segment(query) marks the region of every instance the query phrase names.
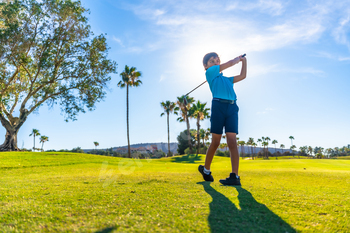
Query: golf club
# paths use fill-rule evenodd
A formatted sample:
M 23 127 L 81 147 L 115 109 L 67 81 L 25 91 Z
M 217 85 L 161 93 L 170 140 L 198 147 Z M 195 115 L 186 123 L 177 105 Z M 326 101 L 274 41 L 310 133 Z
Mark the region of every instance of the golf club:
M 184 96 L 184 101 L 185 105 L 187 105 L 187 101 L 186 97 L 195 90 L 201 86 L 208 81 L 205 81 L 199 85 L 195 88 L 185 95 Z M 242 57 L 245 57 L 246 55 L 247 54 L 243 54 Z

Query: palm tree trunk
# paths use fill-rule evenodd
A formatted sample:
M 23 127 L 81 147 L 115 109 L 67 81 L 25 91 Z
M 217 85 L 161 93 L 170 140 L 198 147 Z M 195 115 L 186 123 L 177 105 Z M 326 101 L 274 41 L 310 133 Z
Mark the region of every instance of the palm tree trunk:
M 190 153 L 192 153 L 192 148 L 191 139 L 190 130 L 190 126 L 188 116 L 186 112 L 186 118 L 187 130 L 188 142 L 190 150 Z
M 129 137 L 129 107 L 128 94 L 129 86 L 127 83 L 127 92 L 126 90 L 127 96 L 127 133 L 128 149 L 128 157 L 131 158 L 130 142 Z
M 199 134 L 200 126 L 199 121 L 200 123 L 200 118 L 198 115 L 197 120 L 197 140 L 198 144 L 197 149 L 197 154 L 199 154 L 200 146 L 200 139 Z
M 168 156 L 170 156 L 170 136 L 169 121 L 169 112 L 167 112 L 167 119 L 168 133 Z
M 33 151 L 35 151 L 35 133 L 33 133 Z

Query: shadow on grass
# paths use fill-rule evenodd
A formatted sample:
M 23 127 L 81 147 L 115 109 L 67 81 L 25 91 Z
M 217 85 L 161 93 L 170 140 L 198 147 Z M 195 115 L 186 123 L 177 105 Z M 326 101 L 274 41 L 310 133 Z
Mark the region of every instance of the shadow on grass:
M 97 233 L 109 233 L 117 229 L 116 227 L 109 227 L 105 228 L 101 230 L 94 232 Z
M 297 231 L 291 227 L 291 226 L 270 210 L 263 204 L 257 202 L 250 192 L 241 187 L 234 187 L 238 192 L 238 197 L 240 209 L 226 197 L 211 187 L 209 182 L 199 182 L 198 184 L 203 185 L 204 189 L 213 199 L 209 205 L 210 209 L 210 213 L 208 217 L 208 221 L 212 232 L 285 232 L 292 233 Z
M 196 161 L 200 161 L 201 159 L 199 155 L 197 154 L 187 154 L 189 155 L 185 155 L 180 157 L 173 157 L 171 161 L 171 162 L 184 163 L 195 163 Z

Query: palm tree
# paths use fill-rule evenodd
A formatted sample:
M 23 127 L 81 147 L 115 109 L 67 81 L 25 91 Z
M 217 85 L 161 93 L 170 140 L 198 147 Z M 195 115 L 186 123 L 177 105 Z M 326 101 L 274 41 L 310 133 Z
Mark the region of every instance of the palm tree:
M 245 141 L 238 141 L 238 145 L 242 146 L 241 147 L 241 151 L 242 157 L 243 157 L 245 153 L 244 152 L 244 145 L 246 144 Z
M 283 150 L 285 147 L 285 145 L 283 144 L 281 144 L 280 147 L 282 149 L 282 153 L 283 155 Z
M 124 70 L 120 75 L 122 79 L 118 84 L 118 87 L 122 88 L 126 87 L 126 97 L 127 113 L 127 117 L 126 115 L 127 121 L 127 131 L 128 151 L 128 155 L 130 159 L 131 157 L 130 143 L 129 136 L 129 97 L 128 99 L 129 93 L 129 86 L 132 87 L 138 87 L 138 86 L 143 83 L 139 79 L 141 76 L 141 72 L 138 71 L 137 72 L 135 67 L 132 67 L 130 68 L 126 65 Z
M 94 143 L 95 147 L 95 151 L 96 151 L 96 147 L 99 146 L 99 143 L 95 141 Z
M 333 149 L 331 148 L 327 148 L 326 151 L 329 159 L 332 155 Z
M 190 125 L 189 120 L 190 116 L 188 115 L 191 104 L 195 102 L 194 99 L 194 98 L 187 96 L 184 95 L 180 97 L 177 97 L 177 102 L 176 102 L 181 111 L 181 117 L 180 117 L 176 119 L 180 122 L 186 122 L 187 130 L 187 136 L 189 147 L 192 154 L 192 147 L 190 129 Z
M 199 140 L 200 124 L 200 120 L 203 120 L 209 118 L 209 108 L 205 108 L 206 104 L 207 103 L 202 103 L 199 101 L 196 102 L 198 103 L 193 104 L 189 112 L 189 115 L 197 119 L 197 137 L 198 141 L 197 154 L 199 154 L 200 144 Z
M 269 141 L 271 140 L 269 137 L 265 137 L 265 141 L 267 142 L 266 147 L 267 145 L 266 152 L 266 158 L 268 158 L 268 149 Z
M 49 138 L 48 137 L 43 135 L 43 136 L 40 137 L 40 143 L 42 143 L 42 146 L 41 151 L 43 151 L 43 146 L 46 141 L 48 141 Z
M 260 139 L 257 139 L 258 144 L 259 142 L 259 147 L 261 147 L 260 144 L 262 141 L 262 139 L 258 138 Z
M 35 151 L 36 150 L 35 145 L 35 136 L 40 136 L 39 130 L 35 129 L 32 129 L 32 133 L 28 136 L 32 136 L 33 134 L 33 151 Z
M 262 143 L 262 139 L 258 138 L 260 139 L 257 139 L 257 143 L 258 143 L 260 149 L 259 150 L 260 152 L 261 148 L 262 145 L 260 144 Z
M 249 139 L 247 143 L 247 145 L 250 145 L 252 154 L 252 159 L 254 159 L 253 156 L 253 149 L 254 139 L 251 137 L 249 137 Z
M 165 101 L 167 102 L 161 102 L 161 106 L 162 106 L 164 111 L 160 116 L 166 115 L 165 114 L 166 112 L 167 116 L 167 120 L 168 138 L 168 156 L 172 155 L 171 154 L 170 147 L 170 137 L 169 120 L 169 114 L 171 113 L 175 113 L 173 114 L 178 115 L 179 108 L 177 107 L 175 103 L 170 101 Z
M 264 146 L 265 157 L 268 158 L 266 154 L 265 146 L 268 146 L 268 142 L 264 141 L 262 143 L 263 148 Z
M 293 147 L 293 142 L 294 138 L 295 137 L 291 136 L 288 138 L 291 139 L 291 144 Z
M 257 145 L 254 141 L 252 145 L 253 147 L 254 145 L 254 155 L 256 153 L 256 149 Z M 254 156 L 253 159 L 254 161 Z
M 211 134 L 210 129 L 209 127 L 205 132 L 205 141 L 208 141 Z
M 294 158 L 294 150 L 296 147 L 297 146 L 293 145 L 289 148 L 292 150 L 293 156 Z
M 334 150 L 336 157 L 338 157 L 339 153 L 339 147 L 335 147 Z M 316 153 L 315 152 L 315 154 L 316 154 Z
M 199 132 L 200 136 L 200 139 L 202 139 L 203 145 L 204 147 L 205 144 L 206 130 L 202 128 L 201 130 L 200 128 L 200 134 Z
M 311 157 L 312 155 L 313 149 L 310 145 L 308 148 L 309 149 L 307 149 L 310 154 Z
M 277 140 L 273 140 L 272 143 L 273 144 L 275 145 L 275 154 L 277 160 L 276 148 L 276 144 L 279 142 Z

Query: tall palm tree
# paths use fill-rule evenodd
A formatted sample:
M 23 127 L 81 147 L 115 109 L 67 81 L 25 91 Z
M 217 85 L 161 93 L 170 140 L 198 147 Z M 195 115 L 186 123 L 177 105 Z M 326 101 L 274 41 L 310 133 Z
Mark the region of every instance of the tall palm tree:
M 167 122 L 168 140 L 168 156 L 172 155 L 171 154 L 170 147 L 170 136 L 169 121 L 169 117 L 170 113 L 175 113 L 173 114 L 178 115 L 179 107 L 176 106 L 176 103 L 169 101 L 165 101 L 167 102 L 161 102 L 161 106 L 162 106 L 164 111 L 160 116 L 166 115 L 165 114 L 166 112 L 167 116 Z
M 258 138 L 260 139 L 257 139 L 257 142 L 259 146 L 260 150 L 259 151 L 261 150 L 261 145 L 262 139 Z
M 311 157 L 312 155 L 313 149 L 310 145 L 308 148 L 309 149 L 307 149 L 310 154 Z
M 198 103 L 193 104 L 189 112 L 189 115 L 197 119 L 197 137 L 198 143 L 197 150 L 197 154 L 199 154 L 200 144 L 199 140 L 200 124 L 200 120 L 203 120 L 209 118 L 209 108 L 206 108 L 206 103 L 202 103 L 199 101 L 196 102 Z
M 206 130 L 202 128 L 200 130 L 199 136 L 200 134 L 200 139 L 202 139 L 203 145 L 204 147 L 205 144 Z
M 249 137 L 249 139 L 247 143 L 247 145 L 250 145 L 252 154 L 252 160 L 253 158 L 253 147 L 254 139 L 251 137 Z
M 293 145 L 289 148 L 292 150 L 293 156 L 294 158 L 294 149 L 296 149 L 296 147 L 297 146 Z
M 238 145 L 242 146 L 241 147 L 241 151 L 242 157 L 243 157 L 245 153 L 244 152 L 244 145 L 246 144 L 245 141 L 238 141 Z
M 176 119 L 180 122 L 186 122 L 187 130 L 187 136 L 189 147 L 192 154 L 192 147 L 190 129 L 190 125 L 189 120 L 190 116 L 188 114 L 190 108 L 192 103 L 195 103 L 194 98 L 187 96 L 184 95 L 180 97 L 177 97 L 177 101 L 176 103 L 180 109 L 181 111 L 181 117 L 180 117 Z
M 326 151 L 329 159 L 332 155 L 333 149 L 331 148 L 327 148 Z
M 40 136 L 39 130 L 35 129 L 32 129 L 32 131 L 30 135 L 28 136 L 32 136 L 33 134 L 33 151 L 35 151 L 36 150 L 35 145 L 35 136 Z
M 252 145 L 254 148 L 254 155 L 256 153 L 256 149 L 257 145 L 254 141 L 252 144 Z M 254 161 L 254 156 L 253 159 Z
M 43 136 L 40 137 L 40 143 L 42 143 L 42 146 L 41 151 L 43 151 L 43 146 L 46 141 L 48 141 L 49 138 L 48 137 L 43 135 Z
M 99 143 L 95 141 L 94 143 L 95 147 L 95 152 L 98 145 L 99 147 Z
M 291 139 L 291 144 L 293 147 L 293 142 L 294 138 L 295 137 L 291 136 L 288 138 Z
M 124 70 L 120 75 L 122 79 L 118 84 L 118 87 L 122 88 L 126 87 L 126 95 L 127 115 L 127 131 L 128 151 L 128 155 L 130 159 L 131 157 L 130 143 L 129 136 L 129 97 L 128 99 L 129 93 L 129 87 L 137 87 L 142 84 L 141 80 L 138 79 L 141 77 L 141 72 L 138 71 L 137 72 L 135 67 L 132 67 L 130 68 L 126 65 Z
M 267 145 L 266 152 L 266 158 L 268 158 L 268 149 L 269 141 L 271 140 L 269 137 L 265 137 L 265 141 L 267 142 L 266 147 Z
M 205 141 L 208 141 L 211 134 L 210 129 L 209 127 L 206 131 L 205 129 Z
M 283 155 L 283 150 L 285 147 L 285 145 L 283 144 L 281 144 L 280 147 L 282 149 L 282 153 Z
M 268 142 L 267 141 L 263 141 L 262 144 L 263 148 L 264 146 L 265 157 L 268 158 L 266 154 L 265 146 L 268 146 Z
M 275 145 L 275 154 L 277 160 L 276 148 L 276 144 L 279 142 L 277 140 L 273 140 L 272 143 L 273 144 Z

